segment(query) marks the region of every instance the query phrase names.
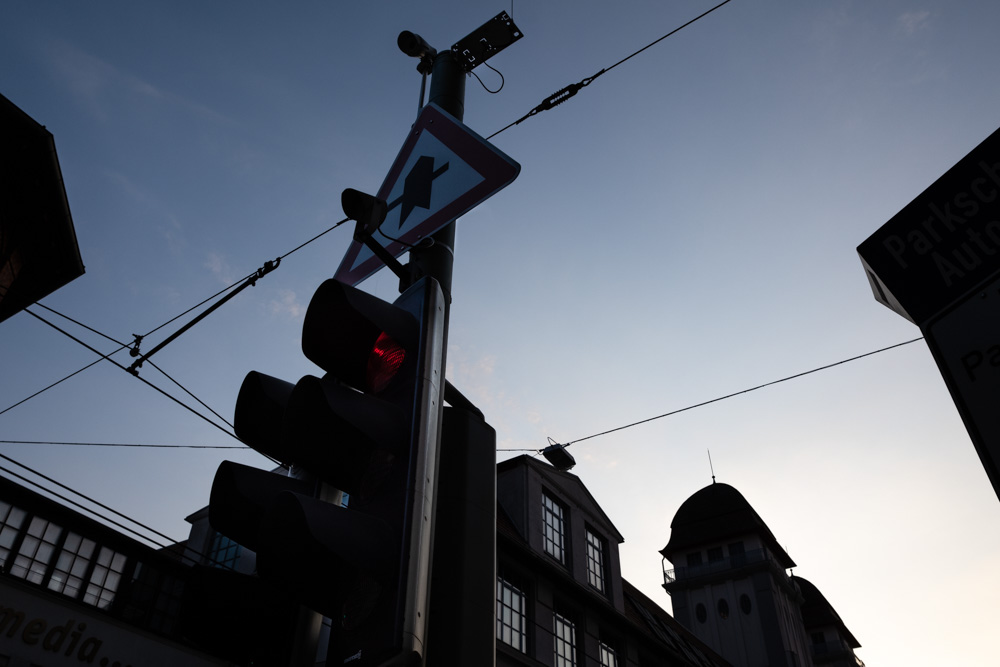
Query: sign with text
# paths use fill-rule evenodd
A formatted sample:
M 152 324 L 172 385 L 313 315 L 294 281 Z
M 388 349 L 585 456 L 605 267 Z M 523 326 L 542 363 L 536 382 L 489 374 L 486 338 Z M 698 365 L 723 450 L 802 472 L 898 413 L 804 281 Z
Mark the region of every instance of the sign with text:
M 91 665 L 130 667 L 224 667 L 232 663 L 210 657 L 137 628 L 132 628 L 80 603 L 62 599 L 46 590 L 36 590 L 9 578 L 0 579 L 0 654 L 9 657 L 12 665 L 43 665 L 47 667 Z
M 976 290 L 955 307 L 929 323 L 923 330 L 925 337 L 976 448 L 988 476 L 1000 499 L 1000 398 L 1000 276 L 980 289 Z
M 857 250 L 877 300 L 919 326 L 970 291 L 1000 268 L 1000 129 L 981 143 L 860 245 Z

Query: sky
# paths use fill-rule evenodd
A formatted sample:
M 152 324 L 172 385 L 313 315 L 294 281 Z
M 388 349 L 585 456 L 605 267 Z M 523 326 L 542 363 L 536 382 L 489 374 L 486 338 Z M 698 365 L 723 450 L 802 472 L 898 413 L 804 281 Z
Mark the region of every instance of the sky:
M 863 646 L 856 653 L 869 665 L 995 665 L 995 629 L 1000 623 L 1000 505 L 925 342 L 921 341 L 605 435 L 600 433 L 918 338 L 918 328 L 874 300 L 855 248 L 1000 125 L 999 3 L 967 0 L 733 1 L 597 78 L 569 101 L 496 135 L 491 142 L 522 166 L 518 179 L 459 220 L 446 376 L 481 408 L 498 433 L 498 461 L 557 442 L 570 444 L 578 475 L 622 533 L 622 575 L 669 611 L 659 551 L 669 540 L 671 519 L 683 500 L 716 478 L 740 490 L 798 565 L 793 572 L 818 586 Z M 341 190 L 377 191 L 419 110 L 420 76 L 395 42 L 408 29 L 443 50 L 504 9 L 525 35 L 467 82 L 464 123 L 485 137 L 505 127 L 561 88 L 594 75 L 712 7 L 716 0 L 358 2 L 306 0 L 300 3 L 7 0 L 0 25 L 0 92 L 53 133 L 86 273 L 40 303 L 124 344 L 157 327 L 342 220 Z M 23 312 L 0 325 L 0 441 L 235 446 L 236 440 L 109 363 L 101 362 L 16 407 L 6 408 L 93 362 L 97 355 Z M 287 379 L 320 373 L 299 350 L 303 313 L 314 290 L 334 273 L 351 240 L 352 225 L 343 225 L 292 254 L 274 271 L 152 357 L 154 364 L 229 421 L 240 384 L 250 369 Z M 223 458 L 267 468 L 269 462 L 253 451 L 7 444 L 0 452 L 178 540 L 187 536 L 184 517 L 206 505 L 215 469 Z M 34 310 L 106 354 L 119 345 L 35 306 Z M 383 269 L 360 287 L 389 301 L 397 296 L 395 277 Z M 194 403 L 153 368 L 144 365 L 140 376 Z M 193 314 L 143 339 L 146 352 Z

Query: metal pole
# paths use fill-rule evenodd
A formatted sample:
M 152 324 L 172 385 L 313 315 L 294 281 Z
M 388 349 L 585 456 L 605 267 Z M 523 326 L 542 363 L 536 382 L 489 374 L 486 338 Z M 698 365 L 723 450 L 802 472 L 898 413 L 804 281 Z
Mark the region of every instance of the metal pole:
M 446 297 L 446 302 L 450 307 L 452 288 L 452 276 L 456 230 L 454 220 L 432 236 L 434 244 L 427 248 L 418 248 L 411 251 L 409 259 L 415 270 L 414 281 L 424 275 L 432 276 L 439 282 Z M 436 55 L 433 62 L 429 100 L 460 121 L 464 119 L 465 73 L 455 54 L 449 49 Z

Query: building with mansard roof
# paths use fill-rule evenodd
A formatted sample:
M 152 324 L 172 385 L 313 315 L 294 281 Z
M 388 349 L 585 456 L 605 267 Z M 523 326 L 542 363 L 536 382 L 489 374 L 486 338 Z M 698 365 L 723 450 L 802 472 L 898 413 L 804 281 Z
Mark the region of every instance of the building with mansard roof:
M 700 667 L 721 666 L 729 664 L 622 577 L 618 549 L 624 538 L 578 477 L 533 458 L 522 456 L 497 464 L 497 667 L 549 665 L 555 667 Z
M 784 574 L 794 564 L 757 513 L 736 489 L 720 483 L 699 491 L 678 509 L 664 555 L 674 566 L 665 572 L 665 587 L 672 596 L 674 617 L 622 577 L 618 548 L 624 538 L 578 477 L 525 455 L 497 464 L 496 581 L 496 664 L 500 667 L 707 667 L 793 665 L 856 667 L 861 664 L 852 651 L 860 645 L 826 599 L 809 581 Z M 54 501 L 0 477 L 0 664 L 101 664 L 113 666 L 281 664 L 292 641 L 296 604 L 266 587 L 254 587 L 255 554 L 210 529 L 204 508 L 187 517 L 192 526 L 188 541 L 157 551 Z

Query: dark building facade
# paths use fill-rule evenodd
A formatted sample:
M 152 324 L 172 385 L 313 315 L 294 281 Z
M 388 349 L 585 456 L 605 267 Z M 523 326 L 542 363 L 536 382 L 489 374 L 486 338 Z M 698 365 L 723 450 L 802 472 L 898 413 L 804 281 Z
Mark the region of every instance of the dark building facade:
M 787 574 L 796 564 L 778 542 L 766 524 L 738 490 L 727 484 L 714 482 L 689 497 L 677 511 L 672 521 L 670 539 L 660 554 L 664 557 L 664 588 L 670 595 L 675 619 L 734 665 L 741 667 L 808 667 L 831 664 L 841 667 L 864 667 L 852 650 L 860 646 L 826 600 L 812 584 Z
M 192 570 L 174 554 L 157 551 L 79 513 L 0 476 L 0 666 L 23 667 L 91 664 L 106 667 L 158 667 L 228 665 L 232 663 L 210 654 L 190 637 L 184 622 L 184 602 Z
M 622 577 L 618 549 L 623 537 L 578 477 L 525 455 L 497 465 L 496 658 L 497 667 L 704 667 L 802 665 L 857 667 L 863 664 L 852 652 L 859 644 L 829 603 L 809 581 L 784 574 L 794 564 L 738 491 L 721 483 L 698 492 L 678 510 L 664 555 L 677 566 L 665 572 L 665 588 L 671 593 L 676 619 Z M 282 665 L 293 640 L 297 606 L 253 576 L 255 555 L 210 529 L 205 509 L 190 515 L 190 539 L 165 550 L 155 550 L 54 501 L 0 477 L 0 667 L 25 667 L 96 664 L 106 667 Z M 315 664 L 325 664 L 322 650 Z
M 793 581 L 798 585 L 803 597 L 802 614 L 805 630 L 809 638 L 813 663 L 818 667 L 858 667 L 861 663 L 854 654 L 854 649 L 859 648 L 860 644 L 848 629 L 839 615 L 818 589 L 810 581 L 798 576 L 792 576 Z
M 624 539 L 577 476 L 523 455 L 497 465 L 497 667 L 524 665 L 562 667 L 639 667 L 722 666 L 728 664 L 622 577 L 618 549 Z

